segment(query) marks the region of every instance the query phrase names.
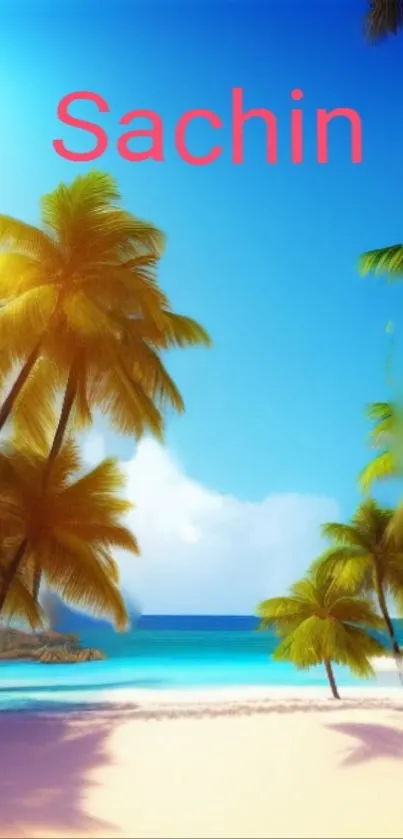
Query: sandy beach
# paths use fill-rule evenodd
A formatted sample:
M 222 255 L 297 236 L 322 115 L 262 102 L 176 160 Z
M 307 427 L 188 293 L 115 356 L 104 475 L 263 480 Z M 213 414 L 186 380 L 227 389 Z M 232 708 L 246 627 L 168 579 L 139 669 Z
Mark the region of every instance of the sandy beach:
M 258 691 L 201 693 L 185 696 L 142 692 L 141 697 L 119 691 L 119 699 L 106 696 L 98 710 L 35 714 L 4 713 L 0 715 L 1 765 L 1 837 L 133 837 L 179 839 L 186 837 L 243 837 L 370 837 L 402 837 L 403 818 L 397 804 L 401 797 L 403 754 L 403 697 L 400 689 L 346 691 L 343 702 L 328 700 L 326 691 L 270 691 Z

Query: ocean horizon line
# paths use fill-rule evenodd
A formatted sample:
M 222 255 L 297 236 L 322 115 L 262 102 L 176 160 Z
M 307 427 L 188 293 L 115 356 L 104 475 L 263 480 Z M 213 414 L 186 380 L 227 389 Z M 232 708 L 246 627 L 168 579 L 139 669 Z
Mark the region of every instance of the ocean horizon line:
M 252 615 L 230 615 L 214 614 L 210 615 L 202 614 L 145 614 L 131 613 L 132 629 L 158 629 L 173 630 L 177 629 L 202 630 L 253 630 L 259 625 L 259 618 Z M 53 623 L 53 628 L 59 631 L 64 632 L 90 628 L 97 629 L 106 628 L 111 626 L 103 621 L 98 621 L 84 614 L 60 608 Z
M 131 613 L 132 630 L 152 630 L 179 631 L 183 630 L 196 631 L 252 631 L 258 629 L 260 619 L 255 615 L 205 614 L 141 614 Z M 111 625 L 103 621 L 99 621 L 81 613 L 61 609 L 53 624 L 53 628 L 61 632 L 72 632 L 89 630 L 112 629 Z M 403 619 L 393 617 L 393 623 L 400 629 L 403 625 Z

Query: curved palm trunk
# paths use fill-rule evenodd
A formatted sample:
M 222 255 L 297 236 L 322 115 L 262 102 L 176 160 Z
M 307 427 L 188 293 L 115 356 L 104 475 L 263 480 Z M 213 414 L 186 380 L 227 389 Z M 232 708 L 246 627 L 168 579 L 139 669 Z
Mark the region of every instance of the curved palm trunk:
M 61 449 L 64 439 L 68 423 L 75 399 L 77 390 L 75 378 L 75 367 L 72 365 L 67 383 L 61 412 L 51 448 L 46 464 L 44 476 L 44 489 L 48 479 L 51 468 Z M 37 603 L 41 583 L 42 573 L 40 568 L 36 566 L 34 571 L 33 590 L 32 595 Z
M 20 544 L 13 558 L 7 567 L 0 585 L 0 613 L 1 613 L 11 585 L 25 556 L 27 545 L 27 539 L 25 539 Z
M 7 421 L 12 410 L 15 402 L 21 391 L 30 373 L 40 354 L 41 343 L 38 343 L 34 348 L 25 363 L 20 372 L 9 393 L 4 401 L 0 410 L 0 428 L 1 430 Z
M 38 600 L 41 581 L 41 570 L 39 566 L 35 564 L 33 579 L 33 588 L 32 592 L 34 600 L 37 602 Z
M 378 601 L 379 608 L 383 618 L 390 641 L 396 664 L 400 680 L 403 685 L 402 660 L 402 655 L 396 636 L 393 624 L 388 610 L 380 568 L 377 562 L 375 563 L 374 586 Z
M 46 478 L 49 470 L 59 453 L 63 443 L 66 430 L 75 399 L 77 390 L 75 379 L 73 365 L 69 375 L 63 401 L 62 409 L 47 462 L 46 467 Z
M 340 697 L 334 675 L 331 663 L 328 659 L 324 662 L 327 675 L 331 690 L 332 694 L 334 698 L 340 700 Z
M 39 597 L 39 593 L 41 584 L 42 574 L 41 568 L 35 563 L 34 570 L 32 588 L 32 596 L 35 602 L 38 603 Z

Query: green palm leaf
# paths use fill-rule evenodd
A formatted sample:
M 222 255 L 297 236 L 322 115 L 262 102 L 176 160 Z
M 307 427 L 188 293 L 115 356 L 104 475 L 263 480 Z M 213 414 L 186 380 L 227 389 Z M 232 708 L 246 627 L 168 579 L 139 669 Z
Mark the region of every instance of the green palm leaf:
M 393 451 L 384 451 L 378 455 L 363 468 L 359 476 L 359 481 L 361 488 L 364 493 L 368 492 L 376 481 L 384 481 L 395 476 L 397 471 L 397 460 Z
M 386 275 L 388 280 L 392 282 L 395 279 L 403 275 L 403 245 L 398 245 L 386 247 L 366 252 L 360 257 L 359 266 L 361 274 L 365 276 L 372 273 L 377 276 Z

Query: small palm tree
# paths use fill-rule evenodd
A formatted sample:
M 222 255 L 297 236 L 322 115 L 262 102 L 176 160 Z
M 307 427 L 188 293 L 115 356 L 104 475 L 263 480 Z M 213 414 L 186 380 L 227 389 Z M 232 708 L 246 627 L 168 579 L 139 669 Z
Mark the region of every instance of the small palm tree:
M 370 0 L 369 9 L 367 19 L 368 31 L 369 37 L 373 40 L 377 40 L 390 34 L 396 35 L 403 25 L 403 4 L 402 0 Z
M 307 669 L 319 664 L 324 664 L 333 697 L 340 699 L 332 666 L 332 662 L 349 667 L 352 673 L 362 678 L 374 674 L 369 658 L 384 653 L 383 645 L 367 633 L 365 629 L 377 629 L 380 624 L 380 619 L 371 603 L 362 598 L 344 593 L 328 578 L 323 577 L 313 568 L 305 578 L 291 586 L 289 596 L 272 598 L 261 603 L 258 608 L 258 614 L 261 619 L 261 628 L 273 628 L 282 640 L 272 656 L 277 660 L 293 662 L 298 668 Z
M 371 498 L 362 503 L 348 524 L 338 523 L 326 523 L 322 529 L 323 536 L 334 544 L 318 559 L 316 564 L 319 574 L 323 574 L 325 578 L 332 579 L 345 590 L 355 594 L 361 593 L 374 594 L 388 634 L 400 673 L 401 653 L 387 602 L 387 595 L 390 594 L 396 601 L 396 594 L 403 589 L 403 547 L 393 534 L 394 511 L 380 506 Z
M 379 453 L 374 457 L 360 473 L 359 479 L 362 491 L 367 493 L 376 481 L 382 481 L 399 476 L 403 473 L 403 462 L 399 456 L 399 441 L 401 434 L 401 420 L 400 413 L 395 405 L 387 403 L 373 403 L 368 406 L 367 416 L 375 423 L 370 435 L 370 441 L 373 448 L 377 449 Z
M 116 548 L 138 554 L 137 541 L 121 521 L 133 505 L 121 498 L 120 491 L 126 481 L 114 460 L 106 460 L 90 472 L 82 474 L 82 464 L 75 446 L 69 445 L 63 448 L 44 482 L 47 459 L 38 453 L 6 446 L 0 450 L 0 524 L 3 548 L 7 552 L 0 565 L 0 614 L 11 608 L 9 599 L 18 579 L 25 587 L 31 585 L 35 569 L 39 567 L 49 589 L 53 589 L 64 599 L 95 614 L 110 617 L 118 629 L 125 629 L 128 619 L 124 603 L 118 587 L 118 567 L 110 552 Z

